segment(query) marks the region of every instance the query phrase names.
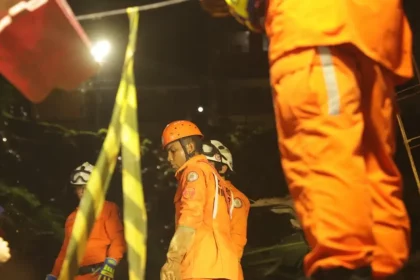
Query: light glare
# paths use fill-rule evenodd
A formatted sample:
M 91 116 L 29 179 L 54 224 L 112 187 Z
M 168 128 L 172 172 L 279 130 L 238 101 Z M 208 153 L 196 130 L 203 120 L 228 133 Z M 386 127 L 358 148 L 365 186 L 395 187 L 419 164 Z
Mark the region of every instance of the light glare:
M 104 61 L 105 57 L 109 54 L 111 47 L 110 43 L 106 40 L 96 42 L 91 49 L 91 53 L 94 58 L 96 62 L 100 63 Z

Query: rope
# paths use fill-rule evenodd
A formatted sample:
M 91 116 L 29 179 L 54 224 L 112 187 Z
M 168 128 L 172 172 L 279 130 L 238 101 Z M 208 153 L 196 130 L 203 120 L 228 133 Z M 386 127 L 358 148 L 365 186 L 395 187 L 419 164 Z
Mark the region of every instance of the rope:
M 174 5 L 190 1 L 192 0 L 167 0 L 169 1 L 165 1 L 157 3 L 138 6 L 133 7 L 129 8 L 119 9 L 109 11 L 92 13 L 91 14 L 81 15 L 76 17 L 79 21 L 88 20 L 92 20 L 110 16 L 121 15 L 127 13 L 127 11 L 130 10 L 128 13 L 133 13 L 141 11 L 145 11 L 149 10 L 156 9 L 172 5 Z
M 125 237 L 128 249 L 129 275 L 129 280 L 142 280 L 144 276 L 146 260 L 146 249 L 147 221 L 140 170 L 140 145 L 137 120 L 137 104 L 133 70 L 133 58 L 136 44 L 139 14 L 129 7 L 127 11 L 130 22 L 130 29 L 129 42 L 127 47 L 123 72 L 114 107 L 111 122 L 101 151 L 92 173 L 77 213 L 66 255 L 58 280 L 70 280 L 74 279 L 85 252 L 87 240 L 95 221 L 101 213 L 111 177 L 113 173 L 121 143 L 122 145 L 123 177 Z

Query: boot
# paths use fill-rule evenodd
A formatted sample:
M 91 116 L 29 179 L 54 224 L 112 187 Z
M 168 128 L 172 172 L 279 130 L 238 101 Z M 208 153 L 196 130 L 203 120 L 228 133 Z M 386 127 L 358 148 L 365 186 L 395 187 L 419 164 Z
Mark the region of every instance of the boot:
M 325 270 L 321 269 L 316 272 L 311 278 L 313 280 L 371 280 L 373 279 L 370 265 L 369 267 L 357 268 L 359 269 L 352 270 L 340 267 L 338 268 L 325 269 Z

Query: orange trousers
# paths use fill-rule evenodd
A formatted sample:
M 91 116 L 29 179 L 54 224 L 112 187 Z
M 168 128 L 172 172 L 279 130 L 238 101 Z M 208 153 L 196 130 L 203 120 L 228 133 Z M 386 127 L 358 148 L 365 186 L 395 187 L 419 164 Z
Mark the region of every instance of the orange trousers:
M 237 280 L 244 280 L 243 270 L 241 264 L 242 263 L 239 263 L 238 272 L 238 276 Z
M 273 88 L 273 98 L 282 164 L 294 202 L 306 236 L 312 250 L 305 258 L 305 273 L 310 276 L 319 268 L 343 267 L 351 269 L 371 265 L 376 279 L 381 279 L 394 273 L 401 268 L 408 257 L 410 232 L 409 220 L 402 198 L 402 184 L 400 174 L 393 160 L 395 145 L 394 133 L 395 125 L 395 108 L 393 75 L 349 44 L 333 47 L 309 48 L 293 52 L 272 64 L 270 71 Z

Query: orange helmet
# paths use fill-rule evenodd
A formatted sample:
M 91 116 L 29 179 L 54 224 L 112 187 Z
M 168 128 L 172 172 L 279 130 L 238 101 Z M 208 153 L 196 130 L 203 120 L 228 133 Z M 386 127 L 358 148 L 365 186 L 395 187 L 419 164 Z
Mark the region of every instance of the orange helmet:
M 164 130 L 162 134 L 162 147 L 164 148 L 170 143 L 177 140 L 181 139 L 185 137 L 194 136 L 200 136 L 201 138 L 205 137 L 203 135 L 197 126 L 193 123 L 189 121 L 183 120 L 179 120 L 181 121 L 175 121 L 167 125 Z

